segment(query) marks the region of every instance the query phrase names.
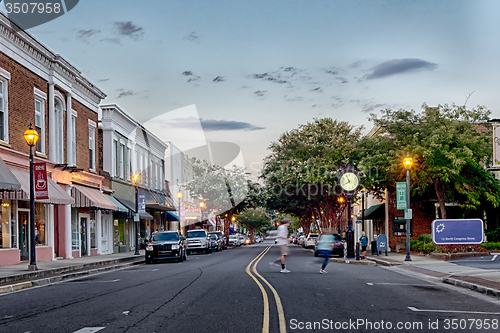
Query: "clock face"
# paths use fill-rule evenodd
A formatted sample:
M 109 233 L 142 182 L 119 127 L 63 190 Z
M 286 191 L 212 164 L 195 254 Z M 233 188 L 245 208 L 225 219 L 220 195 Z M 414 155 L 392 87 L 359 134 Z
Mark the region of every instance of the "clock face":
M 359 180 L 356 174 L 350 172 L 346 172 L 341 176 L 340 181 L 340 186 L 346 191 L 353 191 L 357 188 L 359 184 Z

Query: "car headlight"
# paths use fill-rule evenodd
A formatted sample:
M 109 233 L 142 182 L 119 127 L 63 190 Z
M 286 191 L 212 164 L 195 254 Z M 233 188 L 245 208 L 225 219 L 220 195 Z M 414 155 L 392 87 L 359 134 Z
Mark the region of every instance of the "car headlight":
M 153 246 L 151 245 L 147 245 L 146 247 L 146 251 L 153 251 Z
M 173 245 L 172 246 L 172 250 L 176 250 L 179 249 L 179 245 L 175 244 Z

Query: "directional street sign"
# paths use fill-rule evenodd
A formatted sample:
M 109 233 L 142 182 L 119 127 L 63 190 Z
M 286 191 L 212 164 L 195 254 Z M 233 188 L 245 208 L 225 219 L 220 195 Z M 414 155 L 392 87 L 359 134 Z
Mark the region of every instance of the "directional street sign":
M 481 244 L 484 240 L 484 225 L 482 220 L 478 219 L 440 219 L 432 221 L 432 239 L 435 244 Z
M 406 188 L 406 182 L 397 182 L 396 185 L 396 189 L 397 209 L 399 210 L 403 210 L 407 208 Z
M 412 219 L 412 209 L 405 209 L 405 211 L 404 218 L 407 219 Z

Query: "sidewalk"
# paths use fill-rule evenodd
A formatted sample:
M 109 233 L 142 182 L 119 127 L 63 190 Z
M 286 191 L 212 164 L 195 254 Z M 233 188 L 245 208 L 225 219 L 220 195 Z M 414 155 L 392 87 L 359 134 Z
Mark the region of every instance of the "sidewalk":
M 442 279 L 443 282 L 477 291 L 484 294 L 493 296 L 500 297 L 500 270 L 494 269 L 483 269 L 459 265 L 427 256 L 414 254 L 411 255 L 412 261 L 405 261 L 406 253 L 398 253 L 390 252 L 388 256 L 384 254 L 379 256 L 373 255 L 366 255 L 367 259 L 374 261 L 378 264 L 389 266 L 395 266 L 399 269 L 410 271 Z
M 0 294 L 16 290 L 28 288 L 32 286 L 50 283 L 63 280 L 69 278 L 115 269 L 144 262 L 144 250 L 140 250 L 140 255 L 134 255 L 134 252 L 119 253 L 106 255 L 90 256 L 72 259 L 64 259 L 52 261 L 45 261 L 37 262 L 38 271 L 28 271 L 28 262 L 7 266 L 0 266 Z

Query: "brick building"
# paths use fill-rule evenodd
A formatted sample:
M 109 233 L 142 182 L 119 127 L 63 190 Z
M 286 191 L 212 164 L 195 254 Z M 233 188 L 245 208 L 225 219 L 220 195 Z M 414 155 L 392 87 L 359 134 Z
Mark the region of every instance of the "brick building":
M 0 265 L 14 264 L 28 259 L 29 183 L 29 148 L 22 135 L 32 122 L 40 137 L 35 148 L 35 162 L 45 162 L 47 166 L 49 187 L 49 199 L 35 201 L 35 223 L 36 257 L 37 261 L 110 253 L 109 248 L 102 248 L 108 239 L 112 239 L 111 231 L 103 227 L 102 223 L 112 224 L 110 213 L 118 207 L 101 193 L 103 177 L 96 173 L 100 168 L 97 157 L 97 139 L 98 105 L 106 95 L 82 76 L 81 72 L 59 55 L 54 53 L 25 31 L 12 29 L 13 23 L 4 15 L 0 13 L 0 157 L 22 185 L 21 190 L 0 192 L 2 202 L 0 222 Z

